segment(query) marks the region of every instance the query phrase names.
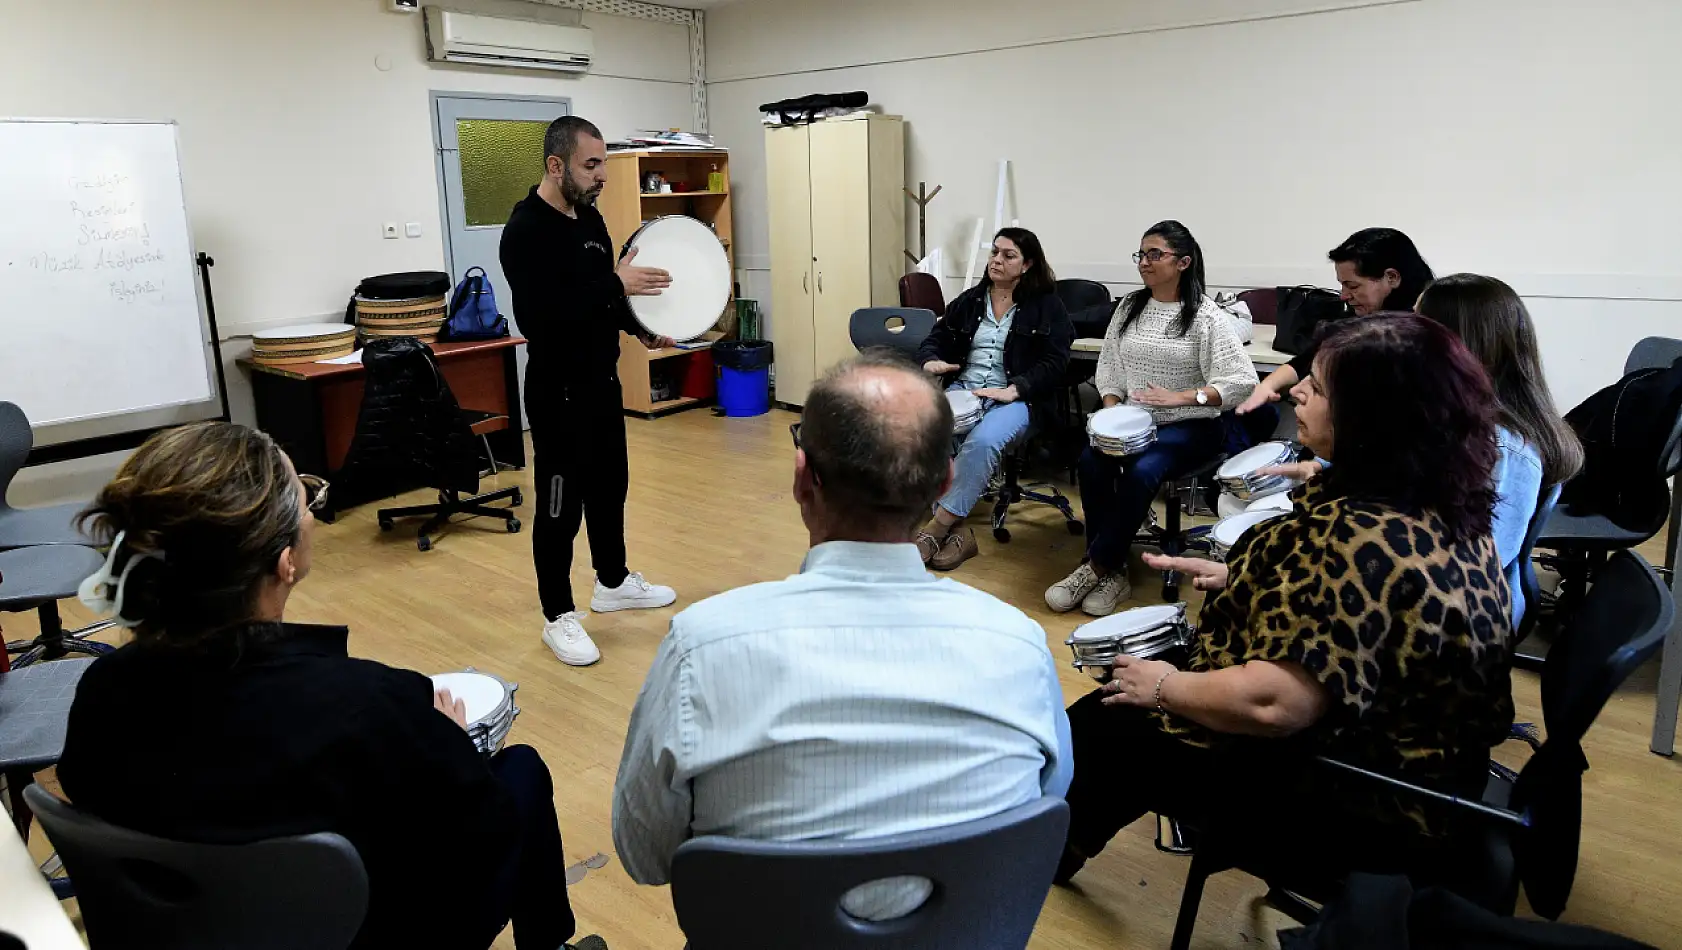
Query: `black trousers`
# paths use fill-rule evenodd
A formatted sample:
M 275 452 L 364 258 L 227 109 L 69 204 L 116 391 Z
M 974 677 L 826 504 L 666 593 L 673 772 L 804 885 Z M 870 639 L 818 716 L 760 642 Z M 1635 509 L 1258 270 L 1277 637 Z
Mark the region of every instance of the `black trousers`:
M 554 804 L 552 778 L 540 755 L 529 746 L 518 745 L 505 748 L 490 759 L 490 769 L 511 795 L 521 830 L 515 852 L 509 855 L 498 872 L 488 907 L 483 908 L 483 946 L 489 946 L 512 919 L 517 950 L 558 950 L 575 934 L 576 922 L 568 899 L 562 841 Z
M 525 402 L 533 439 L 537 510 L 532 530 L 533 553 L 542 610 L 549 621 L 576 609 L 570 577 L 575 539 L 582 523 L 587 520 L 590 552 L 597 579 L 607 587 L 618 587 L 628 575 L 624 537 L 624 510 L 628 489 L 628 459 L 620 382 L 612 372 L 602 376 L 528 364 Z

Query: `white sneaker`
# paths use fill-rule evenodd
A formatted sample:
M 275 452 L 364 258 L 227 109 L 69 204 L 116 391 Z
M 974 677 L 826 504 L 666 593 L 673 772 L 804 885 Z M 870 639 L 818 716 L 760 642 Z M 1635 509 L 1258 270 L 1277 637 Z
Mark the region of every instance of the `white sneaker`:
M 1085 597 L 1098 586 L 1099 580 L 1089 563 L 1082 563 L 1073 573 L 1047 590 L 1045 594 L 1045 601 L 1051 609 L 1059 613 L 1065 613 L 1080 605 Z
M 1083 612 L 1094 617 L 1103 617 L 1114 613 L 1119 603 L 1131 596 L 1131 587 L 1128 578 L 1120 570 L 1104 576 L 1093 590 L 1085 596 L 1080 605 Z
M 583 612 L 575 611 L 561 616 L 546 623 L 541 639 L 563 663 L 573 666 L 587 666 L 598 662 L 602 658 L 599 650 L 582 626 L 581 620 L 587 615 Z
M 624 582 L 616 588 L 607 588 L 597 580 L 595 585 L 591 605 L 593 611 L 600 613 L 629 609 L 658 608 L 668 606 L 676 601 L 676 593 L 672 588 L 649 583 L 640 573 L 633 572 L 628 574 Z

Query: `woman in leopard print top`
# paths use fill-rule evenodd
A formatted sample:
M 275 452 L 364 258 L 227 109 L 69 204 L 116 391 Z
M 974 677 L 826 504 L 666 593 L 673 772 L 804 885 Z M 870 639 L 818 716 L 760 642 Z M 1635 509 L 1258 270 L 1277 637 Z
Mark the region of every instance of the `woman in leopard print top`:
M 1184 672 L 1164 662 L 1121 657 L 1110 682 L 1069 708 L 1075 759 L 1069 839 L 1059 879 L 1066 880 L 1120 829 L 1150 810 L 1192 820 L 1193 825 L 1226 819 L 1245 827 L 1293 829 L 1293 846 L 1357 847 L 1380 868 L 1447 831 L 1440 815 L 1365 785 L 1332 783 L 1306 761 L 1316 752 L 1446 791 L 1476 797 L 1483 787 L 1491 749 L 1511 726 L 1509 592 L 1490 534 L 1495 401 L 1485 372 L 1454 335 L 1438 324 L 1413 315 L 1382 315 L 1346 325 L 1323 342 L 1311 377 L 1296 387 L 1300 439 L 1335 464 L 1320 481 L 1298 491 L 1294 512 L 1253 528 L 1236 542 L 1225 565 L 1191 559 L 1149 558 L 1153 567 L 1177 566 L 1211 593 L 1200 616 L 1200 633 Z M 1338 830 L 1316 836 L 1301 835 L 1305 827 Z

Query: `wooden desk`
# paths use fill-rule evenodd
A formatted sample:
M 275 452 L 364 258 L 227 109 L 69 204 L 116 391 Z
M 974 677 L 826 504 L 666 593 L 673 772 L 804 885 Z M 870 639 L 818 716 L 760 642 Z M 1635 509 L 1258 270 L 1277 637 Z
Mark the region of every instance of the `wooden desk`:
M 258 426 L 275 438 L 291 457 L 299 471 L 332 479 L 343 465 L 355 432 L 364 391 L 365 369 L 361 364 L 309 363 L 276 367 L 255 364 L 247 358 L 238 362 L 250 370 Z M 515 347 L 526 342 L 522 337 L 507 337 L 498 340 L 434 344 L 431 348 L 461 408 L 494 413 L 508 417 L 475 428 L 486 433 L 497 462 L 524 468 L 526 461 Z M 328 495 L 329 509 L 319 514 L 329 521 L 336 511 L 374 499 L 348 497 L 336 489 Z
M 1258 324 L 1253 327 L 1252 342 L 1246 345 L 1245 350 L 1256 367 L 1279 367 L 1289 362 L 1293 355 L 1273 349 L 1276 332 L 1276 326 Z M 1101 350 L 1103 342 L 1102 338 L 1082 338 L 1073 341 L 1071 354 L 1072 358 L 1096 360 Z

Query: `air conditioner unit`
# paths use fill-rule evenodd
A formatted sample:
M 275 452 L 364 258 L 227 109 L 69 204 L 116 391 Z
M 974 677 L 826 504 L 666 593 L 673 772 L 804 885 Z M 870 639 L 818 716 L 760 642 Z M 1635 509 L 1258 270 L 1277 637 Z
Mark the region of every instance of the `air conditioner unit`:
M 481 16 L 430 6 L 424 8 L 429 60 L 437 62 L 451 62 L 580 73 L 588 71 L 593 59 L 593 40 L 589 28 L 564 26 L 539 21 Z

